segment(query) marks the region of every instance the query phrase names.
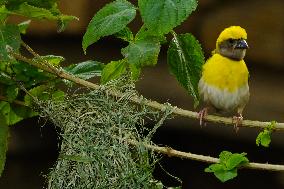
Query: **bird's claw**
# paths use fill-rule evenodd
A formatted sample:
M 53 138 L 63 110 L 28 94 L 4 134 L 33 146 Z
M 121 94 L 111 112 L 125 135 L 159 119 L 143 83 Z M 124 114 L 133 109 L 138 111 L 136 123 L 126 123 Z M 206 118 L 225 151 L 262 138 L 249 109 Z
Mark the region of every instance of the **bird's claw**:
M 203 120 L 205 116 L 206 118 L 208 109 L 207 108 L 203 108 L 201 111 L 200 110 L 198 114 L 199 122 L 200 126 L 204 126 L 202 125 L 206 126 L 206 122 Z
M 232 121 L 233 122 L 235 131 L 238 132 L 239 128 L 239 126 L 243 125 L 242 124 L 243 118 L 242 114 L 238 114 L 237 116 L 233 116 Z

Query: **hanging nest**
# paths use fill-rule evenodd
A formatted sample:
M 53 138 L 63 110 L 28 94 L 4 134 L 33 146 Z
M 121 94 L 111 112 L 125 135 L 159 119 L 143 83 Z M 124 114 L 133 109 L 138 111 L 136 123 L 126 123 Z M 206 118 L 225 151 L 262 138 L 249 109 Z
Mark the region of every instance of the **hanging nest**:
M 162 112 L 155 111 L 142 105 L 140 106 L 135 105 L 129 100 L 131 96 L 137 95 L 133 84 L 126 84 L 124 79 L 120 79 L 103 86 L 97 90 L 67 96 L 63 101 L 57 101 L 39 102 L 41 108 L 42 116 L 46 117 L 62 130 L 60 134 L 62 140 L 60 154 L 56 164 L 48 176 L 48 189 L 101 189 L 111 188 L 118 189 L 134 189 L 163 188 L 162 184 L 154 179 L 152 175 L 157 158 L 155 154 L 145 148 L 142 144 L 146 143 L 151 144 L 150 140 L 155 131 L 171 113 L 171 108 L 167 109 Z M 116 98 L 108 95 L 107 90 L 118 90 L 124 94 L 121 98 Z M 157 123 L 153 129 L 149 129 L 144 125 L 145 119 L 154 121 Z M 131 144 L 127 141 L 132 141 Z

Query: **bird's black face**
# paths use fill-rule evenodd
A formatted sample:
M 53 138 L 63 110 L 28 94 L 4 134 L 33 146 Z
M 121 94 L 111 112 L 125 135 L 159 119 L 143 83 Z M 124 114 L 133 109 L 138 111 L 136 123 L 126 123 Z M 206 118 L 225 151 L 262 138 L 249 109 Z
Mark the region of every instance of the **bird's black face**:
M 247 50 L 249 48 L 247 42 L 243 39 L 229 39 L 220 43 L 219 46 L 218 53 L 219 53 L 224 56 L 234 60 L 242 60 L 245 56 L 246 52 L 246 48 Z

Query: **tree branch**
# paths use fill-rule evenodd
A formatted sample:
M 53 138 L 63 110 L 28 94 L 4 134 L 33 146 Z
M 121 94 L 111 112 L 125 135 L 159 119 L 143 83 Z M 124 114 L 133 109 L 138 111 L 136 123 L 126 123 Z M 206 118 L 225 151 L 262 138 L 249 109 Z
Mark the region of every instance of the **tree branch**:
M 13 52 L 10 53 L 14 58 L 18 59 L 38 68 L 53 74 L 57 75 L 58 77 L 66 79 L 80 85 L 87 87 L 91 89 L 99 89 L 99 85 L 90 82 L 79 78 L 72 75 L 68 73 L 63 70 L 60 70 L 50 65 L 38 64 L 35 60 L 29 59 L 25 57 L 20 54 Z M 138 96 L 133 96 L 129 99 L 134 103 L 142 105 L 142 104 L 157 110 L 161 110 L 165 109 L 166 105 L 159 103 L 155 101 L 142 99 Z M 227 126 L 234 126 L 234 122 L 232 118 L 225 117 L 212 115 L 208 115 L 203 119 L 210 122 L 221 123 Z M 264 129 L 271 122 L 266 122 L 247 120 L 243 120 L 241 125 L 238 127 L 248 127 Z M 182 109 L 174 106 L 173 114 L 176 115 L 189 118 L 198 119 L 198 112 L 191 111 Z M 117 91 L 111 90 L 112 91 L 107 91 L 109 95 L 119 98 L 123 96 L 123 94 Z M 276 123 L 274 130 L 284 130 L 284 123 Z
M 195 154 L 189 152 L 185 152 L 176 150 L 169 147 L 161 147 L 154 145 L 144 144 L 142 143 L 143 146 L 150 150 L 166 155 L 170 157 L 177 157 L 185 159 L 189 159 L 197 161 L 199 161 L 207 163 L 219 163 L 219 159 L 213 157 Z M 284 171 L 284 165 L 269 164 L 267 163 L 264 164 L 260 163 L 254 163 L 252 162 L 242 166 L 243 168 L 254 169 L 262 170 L 277 171 Z M 135 141 L 129 140 L 128 139 L 127 143 L 136 146 L 142 144 L 140 143 Z
M 98 85 L 90 82 L 79 78 L 60 69 L 54 67 L 46 61 L 40 60 L 40 56 L 33 51 L 30 47 L 25 44 L 24 47 L 32 54 L 39 59 L 37 63 L 37 60 L 30 59 L 25 57 L 20 54 L 13 52 L 10 53 L 14 58 L 25 62 L 33 66 L 62 78 L 66 79 L 75 83 L 86 87 L 92 89 L 98 89 L 101 87 Z M 188 159 L 209 163 L 218 163 L 219 159 L 218 158 L 179 151 L 168 147 L 160 147 L 155 145 L 141 144 L 145 147 L 158 153 L 164 154 L 168 156 L 171 156 Z M 141 105 L 145 105 L 154 109 L 163 110 L 169 106 L 155 101 L 150 100 L 146 100 L 138 96 L 132 96 L 130 99 L 133 103 Z M 255 163 L 249 163 L 243 166 L 244 168 L 265 170 L 278 171 L 284 171 L 284 165 L 279 165 Z M 234 125 L 232 117 L 230 118 L 212 115 L 207 115 L 204 119 L 211 122 L 220 123 L 230 126 Z M 176 115 L 191 118 L 198 119 L 198 113 L 193 111 L 185 110 L 174 106 L 172 113 Z M 266 122 L 247 120 L 243 120 L 242 124 L 238 127 L 253 127 L 262 129 L 271 123 L 270 122 Z M 117 98 L 121 98 L 124 94 L 115 90 L 106 91 L 107 94 Z M 274 129 L 277 130 L 284 130 L 284 123 L 276 123 Z M 139 145 L 140 143 L 133 141 L 127 141 L 128 144 L 133 145 Z

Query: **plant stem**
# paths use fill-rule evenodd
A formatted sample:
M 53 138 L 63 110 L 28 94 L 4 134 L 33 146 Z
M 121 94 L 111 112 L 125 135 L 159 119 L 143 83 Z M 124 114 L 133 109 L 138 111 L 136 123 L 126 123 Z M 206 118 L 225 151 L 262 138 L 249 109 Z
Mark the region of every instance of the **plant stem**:
M 99 85 L 93 83 L 79 78 L 60 69 L 56 68 L 49 64 L 48 66 L 44 64 L 38 64 L 35 60 L 29 59 L 20 54 L 14 52 L 10 52 L 12 56 L 17 59 L 25 62 L 31 65 L 48 72 L 58 76 L 58 77 L 66 79 L 75 83 L 86 87 L 92 89 L 100 89 Z M 145 105 L 154 109 L 161 110 L 165 109 L 166 105 L 150 100 L 146 100 L 138 96 L 132 96 L 130 99 L 132 102 L 141 105 Z M 212 115 L 208 115 L 203 119 L 210 122 L 221 123 L 227 126 L 234 126 L 234 120 L 231 118 L 219 116 Z M 173 114 L 184 117 L 196 119 L 199 119 L 198 112 L 191 111 L 182 109 L 174 106 Z M 266 122 L 247 120 L 243 120 L 241 125 L 237 127 L 247 127 L 264 129 L 271 122 Z M 106 92 L 110 95 L 119 98 L 124 95 L 118 91 L 112 90 Z M 284 123 L 276 123 L 274 130 L 280 130 L 284 131 Z
M 96 90 L 100 88 L 100 86 L 96 84 L 90 82 L 79 78 L 73 75 L 68 73 L 61 69 L 56 68 L 51 65 L 46 61 L 40 59 L 40 56 L 33 51 L 29 46 L 23 43 L 23 45 L 29 52 L 35 56 L 38 60 L 29 59 L 17 53 L 11 52 L 11 55 L 15 58 L 23 61 L 33 66 L 55 75 L 91 89 L 95 89 Z M 143 146 L 158 153 L 165 154 L 165 155 L 194 160 L 209 163 L 218 163 L 219 159 L 213 157 L 195 154 L 192 153 L 179 151 L 168 147 L 160 147 L 155 145 L 145 144 L 142 143 Z M 141 105 L 145 105 L 154 109 L 163 110 L 169 106 L 167 103 L 167 105 L 156 102 L 157 101 L 147 100 L 138 96 L 132 96 L 130 99 L 133 103 Z M 245 165 L 244 164 L 243 168 L 255 169 L 275 171 L 284 171 L 284 165 L 279 165 L 255 163 L 249 163 Z M 204 119 L 211 122 L 220 123 L 227 125 L 233 126 L 234 125 L 232 117 L 230 118 L 212 115 L 207 115 Z M 176 115 L 190 118 L 199 119 L 197 112 L 182 109 L 177 107 L 173 107 L 172 113 Z M 264 129 L 271 123 L 269 122 L 254 121 L 248 120 L 243 120 L 241 125 L 238 127 L 252 127 Z M 109 90 L 105 93 L 114 97 L 119 98 L 123 96 L 123 93 L 115 90 Z M 274 130 L 284 130 L 284 123 L 276 123 Z M 135 141 L 127 141 L 128 144 L 133 145 L 140 145 L 142 144 Z
M 137 142 L 136 141 L 128 140 L 127 143 L 133 145 L 137 146 L 142 144 L 145 147 L 150 150 L 152 150 L 158 153 L 164 154 L 170 157 L 178 157 L 184 159 L 189 159 L 197 161 L 199 161 L 207 163 L 219 163 L 219 159 L 214 157 L 207 156 L 195 154 L 188 152 L 179 151 L 168 147 L 160 147 L 155 145 L 151 145 Z M 255 163 L 251 162 L 253 163 L 249 163 L 242 166 L 242 168 L 255 169 L 261 170 L 278 171 L 284 171 L 284 165 L 269 164 L 267 163 L 264 164 L 260 163 Z

